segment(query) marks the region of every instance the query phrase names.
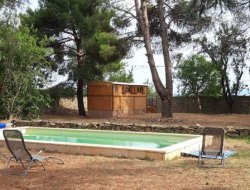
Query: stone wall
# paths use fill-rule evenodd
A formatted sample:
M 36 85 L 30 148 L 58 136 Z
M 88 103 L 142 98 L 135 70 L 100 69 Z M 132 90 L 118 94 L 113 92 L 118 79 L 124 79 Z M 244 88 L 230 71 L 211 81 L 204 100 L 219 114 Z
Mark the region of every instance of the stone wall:
M 73 98 L 62 98 L 58 101 L 57 105 L 56 105 L 50 110 L 47 112 L 60 113 L 77 113 L 78 107 L 77 102 L 77 98 L 75 97 Z M 83 98 L 84 102 L 84 106 L 86 111 L 88 110 L 87 105 L 88 107 L 87 101 L 87 97 L 85 97 Z
M 214 114 L 229 113 L 229 110 L 227 105 L 224 99 L 220 97 L 219 98 L 209 97 L 202 97 L 200 98 L 202 109 L 202 113 L 209 113 Z M 200 112 L 197 105 L 196 101 L 194 97 L 174 97 L 173 104 L 173 111 L 177 113 L 198 113 Z M 233 113 L 235 113 L 250 114 L 250 97 L 244 96 L 240 97 L 239 96 L 233 108 Z
M 225 113 L 229 113 L 229 110 L 227 105 L 224 99 L 220 97 L 221 98 L 205 97 L 201 97 L 202 113 L 217 114 Z M 176 113 L 198 113 L 200 112 L 197 105 L 196 101 L 194 97 L 174 97 L 173 102 L 173 111 Z M 70 99 L 63 98 L 59 100 L 59 104 L 52 110 L 50 111 L 58 113 L 73 112 L 77 112 L 77 102 L 76 98 Z M 233 111 L 235 113 L 250 114 L 250 97 L 244 96 L 240 97 L 239 96 L 234 106 Z M 161 113 L 161 102 L 158 98 L 156 102 L 157 111 Z M 84 105 L 86 110 L 88 110 L 87 107 L 87 97 L 84 97 Z
M 16 126 L 27 126 L 40 127 L 59 128 L 63 128 L 84 129 L 105 130 L 127 131 L 144 132 L 170 133 L 191 134 L 202 134 L 203 128 L 205 127 L 199 126 L 185 126 L 173 125 L 169 126 L 165 125 L 145 125 L 127 124 L 115 123 L 105 122 L 83 123 L 60 123 L 44 121 L 18 121 Z M 249 137 L 250 135 L 250 129 L 248 128 L 243 128 L 225 127 L 225 134 L 230 137 Z

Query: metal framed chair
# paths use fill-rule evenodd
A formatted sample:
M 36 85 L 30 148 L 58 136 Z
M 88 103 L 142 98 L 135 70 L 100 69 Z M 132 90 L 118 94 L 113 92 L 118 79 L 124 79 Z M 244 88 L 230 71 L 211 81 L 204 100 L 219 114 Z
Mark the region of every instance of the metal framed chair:
M 8 158 L 8 160 L 6 164 L 6 168 L 10 167 L 10 162 L 13 161 L 18 162 L 16 163 L 21 163 L 24 170 L 24 175 L 28 175 L 27 174 L 32 166 L 32 165 L 36 163 L 40 163 L 40 164 L 43 168 L 45 171 L 45 168 L 42 162 L 42 161 L 53 162 L 49 160 L 53 160 L 56 164 L 64 164 L 64 163 L 61 159 L 53 157 L 49 157 L 39 156 L 42 152 L 42 150 L 37 153 L 38 154 L 33 155 L 30 153 L 26 147 L 22 133 L 18 130 L 4 130 L 3 133 L 7 146 L 12 155 Z M 24 163 L 28 161 L 28 166 L 26 169 Z M 14 173 L 17 174 L 19 173 Z
M 202 160 L 205 159 L 216 159 L 220 160 L 220 164 L 224 166 L 226 158 L 227 158 L 235 154 L 235 151 L 228 150 L 224 150 L 224 135 L 225 133 L 223 128 L 205 127 L 203 131 L 202 145 L 201 150 L 197 151 L 189 152 L 185 152 L 181 153 L 184 155 L 188 155 L 196 157 L 198 157 L 198 164 L 201 165 L 203 164 Z

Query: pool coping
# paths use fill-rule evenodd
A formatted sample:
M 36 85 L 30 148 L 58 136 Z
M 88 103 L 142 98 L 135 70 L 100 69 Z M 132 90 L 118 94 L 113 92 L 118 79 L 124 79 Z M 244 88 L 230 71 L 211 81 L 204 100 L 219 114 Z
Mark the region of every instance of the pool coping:
M 117 131 L 104 130 L 80 129 L 68 129 L 64 128 L 64 130 L 92 131 L 105 132 L 123 133 L 150 134 L 159 135 L 164 136 L 162 135 L 190 136 L 194 137 L 194 138 L 163 148 L 145 148 L 135 147 L 108 145 L 103 145 L 91 144 L 83 143 L 85 144 L 75 143 L 55 142 L 47 141 L 49 142 L 29 140 L 25 140 L 27 147 L 31 149 L 44 149 L 48 152 L 54 152 L 75 154 L 90 155 L 95 155 L 111 157 L 131 158 L 153 160 L 170 160 L 180 155 L 184 151 L 188 151 L 197 150 L 201 147 L 202 141 L 202 135 L 181 134 L 165 133 L 141 132 Z M 26 127 L 10 128 L 11 129 L 17 129 L 22 131 L 28 128 L 33 128 L 37 129 L 40 128 L 45 129 L 42 127 L 32 127 L 24 126 Z M 4 138 L 0 139 L 1 143 L 4 143 Z M 59 129 L 57 128 L 45 128 L 48 129 Z

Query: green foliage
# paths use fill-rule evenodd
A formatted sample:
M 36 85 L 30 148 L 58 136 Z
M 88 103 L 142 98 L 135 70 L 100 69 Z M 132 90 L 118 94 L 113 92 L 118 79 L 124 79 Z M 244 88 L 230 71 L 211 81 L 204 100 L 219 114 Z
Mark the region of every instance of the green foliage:
M 116 62 L 114 63 L 103 66 L 105 67 L 101 69 L 103 72 L 103 78 L 100 79 L 103 80 L 117 82 L 127 82 L 129 83 L 134 82 L 133 78 L 133 74 L 132 70 L 127 73 L 126 73 L 124 65 L 124 63 L 120 62 Z
M 87 66 L 80 68 L 89 72 L 95 72 L 95 68 L 99 64 L 108 64 L 120 60 L 125 56 L 127 51 L 120 39 L 118 37 L 111 25 L 111 20 L 115 13 L 108 8 L 107 0 L 49 0 L 42 0 L 40 3 L 40 8 L 35 11 L 29 10 L 27 15 L 22 15 L 22 23 L 29 26 L 29 27 L 34 26 L 40 36 L 46 35 L 51 39 L 50 46 L 54 48 L 55 52 L 55 58 L 58 64 L 54 69 L 63 69 L 64 73 L 73 72 L 75 76 L 74 78 L 82 77 L 83 79 L 88 80 L 85 76 L 85 72 L 80 72 L 76 62 L 78 61 L 77 57 L 81 48 L 84 54 L 84 60 Z M 70 64 L 65 64 L 65 55 L 71 59 L 66 62 Z M 79 72 L 74 73 L 77 69 Z M 69 69 L 73 69 L 70 72 Z
M 117 63 L 119 68 L 121 69 L 120 73 L 126 75 L 123 68 L 119 66 L 121 60 L 127 53 L 129 47 L 124 39 L 118 37 L 118 33 L 111 24 L 112 20 L 115 16 L 115 12 L 111 10 L 107 0 L 41 0 L 39 9 L 35 10 L 36 11 L 29 10 L 27 15 L 22 15 L 22 24 L 35 28 L 39 36 L 47 35 L 50 40 L 50 47 L 53 47 L 55 54 L 53 57 L 56 64 L 53 68 L 61 74 L 69 74 L 69 79 L 74 81 L 83 80 L 84 85 L 91 81 L 102 78 L 105 72 L 119 72 L 112 65 L 108 68 L 114 68 L 114 71 L 109 70 L 105 71 L 106 67 L 104 66 L 109 64 L 113 65 Z
M 76 91 L 72 84 L 68 83 L 61 83 L 57 85 L 46 90 L 46 93 L 49 94 L 51 101 L 50 103 L 51 107 L 54 107 L 58 105 L 60 98 L 74 98 L 76 94 Z
M 220 27 L 216 32 L 214 36 L 215 40 L 214 42 L 204 36 L 199 42 L 201 45 L 204 52 L 211 58 L 212 62 L 216 67 L 219 72 L 220 76 L 221 85 L 224 98 L 228 105 L 231 113 L 233 110 L 233 105 L 237 98 L 239 92 L 244 86 L 242 81 L 242 77 L 247 67 L 247 63 L 249 59 L 249 44 L 250 40 L 249 35 L 249 26 L 245 25 L 246 20 L 248 20 L 248 17 L 242 13 L 240 13 L 234 16 L 235 23 L 221 23 Z
M 244 10 L 245 5 L 249 4 L 250 6 L 250 1 L 243 2 L 239 0 L 179 0 L 177 1 L 168 1 L 165 5 L 166 26 L 168 27 L 168 37 L 172 47 L 172 45 L 178 46 L 184 43 L 191 42 L 192 38 L 191 39 L 192 35 L 200 32 L 207 29 L 212 26 L 213 15 L 217 15 L 221 13 L 229 12 L 233 12 L 250 11 L 248 10 Z M 159 15 L 159 7 L 154 3 L 148 1 L 147 7 L 149 23 L 150 35 L 155 36 L 160 36 L 160 27 L 158 13 Z M 142 35 L 139 28 L 136 35 Z M 157 43 L 156 46 L 160 46 Z
M 210 62 L 206 60 L 204 56 L 198 55 L 194 55 L 179 63 L 176 68 L 177 72 L 176 77 L 181 81 L 182 91 L 182 95 L 193 96 L 197 96 L 201 95 L 206 96 L 219 96 L 221 92 L 220 82 L 219 84 L 220 79 L 218 71 L 217 71 L 215 66 Z
M 54 69 L 60 74 L 69 74 L 69 80 L 77 81 L 77 85 L 78 113 L 83 116 L 86 114 L 82 100 L 84 84 L 86 84 L 96 78 L 100 78 L 103 73 L 100 69 L 103 68 L 103 65 L 117 63 L 126 55 L 128 46 L 126 44 L 123 40 L 118 38 L 118 33 L 111 23 L 115 13 L 110 7 L 108 0 L 39 0 L 39 8 L 34 11 L 30 10 L 29 9 L 28 14 L 22 16 L 22 24 L 37 29 L 37 35 L 41 37 L 45 34 L 50 40 L 50 44 L 48 45 L 54 49 L 54 55 L 49 57 L 51 59 L 56 63 Z
M 117 38 L 119 37 L 113 32 L 100 32 L 98 31 L 94 33 L 94 35 L 90 38 L 86 39 L 86 41 L 84 47 L 87 56 L 86 57 L 86 62 L 90 62 L 94 67 L 96 66 L 110 64 L 119 61 L 125 56 L 126 52 L 127 51 L 124 52 L 121 45 L 121 40 Z
M 166 24 L 168 28 L 168 36 L 170 43 L 171 41 L 171 46 L 179 46 L 184 43 L 191 42 L 191 35 L 200 32 L 203 28 L 207 28 L 211 22 L 211 17 L 206 14 L 201 14 L 206 11 L 200 9 L 204 2 L 206 5 L 208 1 L 203 1 L 195 0 L 197 1 L 178 0 L 180 1 L 171 2 L 171 0 L 165 8 L 165 15 L 167 15 Z M 159 9 L 158 5 L 148 3 L 148 9 L 147 7 L 149 23 L 150 35 L 155 36 L 160 36 L 161 33 L 160 28 L 159 13 Z M 140 29 L 138 29 L 137 35 L 141 35 Z M 182 28 L 182 30 L 179 30 L 175 27 Z M 210 9 L 212 7 L 206 7 L 206 9 Z M 160 46 L 157 43 L 156 46 Z
M 49 97 L 40 90 L 39 91 L 38 86 L 42 81 L 43 84 L 45 80 L 43 71 L 45 67 L 49 66 L 48 62 L 45 59 L 48 50 L 44 47 L 46 43 L 46 40 L 38 41 L 36 37 L 31 35 L 29 29 L 27 28 L 16 29 L 12 27 L 6 27 L 4 28 L 0 28 L 0 79 L 1 90 L 0 99 L 2 117 L 7 118 L 12 115 L 24 118 L 31 118 L 39 116 L 39 115 L 43 109 L 49 106 Z

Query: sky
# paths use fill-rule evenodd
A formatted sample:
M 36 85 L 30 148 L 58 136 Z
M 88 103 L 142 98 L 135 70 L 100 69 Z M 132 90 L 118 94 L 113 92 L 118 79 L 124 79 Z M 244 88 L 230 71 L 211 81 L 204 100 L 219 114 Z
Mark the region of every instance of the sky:
M 126 71 L 130 71 L 132 68 L 133 70 L 134 83 L 139 83 L 141 84 L 149 80 L 150 83 L 152 83 L 152 79 L 150 69 L 148 65 L 145 48 L 142 45 L 142 48 L 138 49 L 134 48 L 133 51 L 134 52 L 132 58 L 122 60 L 126 63 Z M 165 78 L 164 65 L 163 56 L 160 54 L 156 54 L 158 55 L 154 55 L 155 60 L 159 74 L 160 77 L 164 84 Z M 242 78 L 242 80 L 248 87 L 239 94 L 241 95 L 250 95 L 250 76 L 249 72 L 245 72 Z M 53 82 L 53 84 L 57 84 L 66 80 L 67 80 L 67 76 L 60 76 L 55 73 L 54 73 L 52 78 Z M 195 51 L 192 48 L 188 47 L 188 48 L 178 50 L 184 55 L 185 58 Z M 174 95 L 178 95 L 178 91 L 177 87 L 180 83 L 179 81 L 175 80 L 174 79 L 173 88 L 173 93 Z M 35 9 L 38 7 L 38 0 L 30 0 L 30 8 Z M 250 66 L 250 63 L 247 64 Z M 125 1 L 129 1 L 131 0 L 127 0 Z

